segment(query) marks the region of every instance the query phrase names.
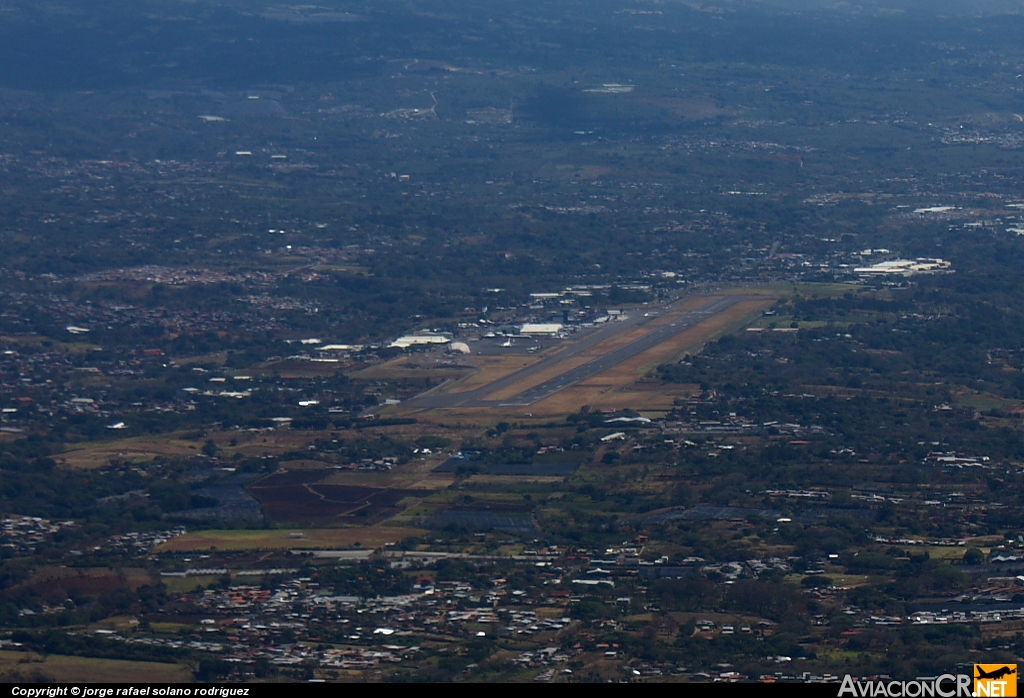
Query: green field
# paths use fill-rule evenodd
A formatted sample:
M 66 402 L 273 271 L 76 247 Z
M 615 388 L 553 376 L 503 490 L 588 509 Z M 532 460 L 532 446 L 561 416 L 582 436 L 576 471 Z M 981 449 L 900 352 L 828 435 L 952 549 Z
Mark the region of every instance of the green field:
M 133 681 L 149 683 L 176 683 L 193 681 L 192 671 L 185 665 L 56 655 L 42 655 L 30 652 L 0 651 L 0 680 L 7 683 L 40 681 L 64 683 L 128 683 Z

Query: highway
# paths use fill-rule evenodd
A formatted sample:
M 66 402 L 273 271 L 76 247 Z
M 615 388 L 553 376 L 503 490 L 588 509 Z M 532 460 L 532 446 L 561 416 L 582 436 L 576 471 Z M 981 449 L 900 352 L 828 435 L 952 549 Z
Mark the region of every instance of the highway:
M 651 322 L 662 316 L 666 308 L 650 307 L 648 318 L 639 310 L 634 310 L 626 320 L 612 322 L 538 362 L 473 391 L 448 394 L 425 394 L 404 402 L 404 406 L 414 408 L 488 407 L 505 406 L 529 406 L 554 394 L 561 390 L 586 380 L 655 346 L 744 299 L 740 296 L 718 297 L 702 307 L 682 314 L 671 322 L 657 327 L 643 336 L 557 376 L 506 400 L 487 400 L 488 396 L 575 357 L 625 331 Z

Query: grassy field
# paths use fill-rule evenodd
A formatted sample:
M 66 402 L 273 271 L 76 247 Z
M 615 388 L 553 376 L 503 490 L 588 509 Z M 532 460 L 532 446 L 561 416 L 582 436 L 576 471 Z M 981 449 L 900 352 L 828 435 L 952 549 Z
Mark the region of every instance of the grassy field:
M 0 651 L 0 681 L 7 682 L 41 679 L 63 683 L 122 683 L 136 681 L 151 683 L 172 683 L 191 682 L 193 678 L 191 670 L 187 666 L 176 664 L 76 657 L 59 655 L 40 655 L 32 652 Z
M 355 471 L 341 471 L 327 477 L 321 484 L 369 487 L 386 487 L 404 489 L 436 490 L 448 487 L 454 481 L 454 475 L 450 473 L 431 473 L 430 470 L 440 464 L 442 458 L 429 461 L 409 463 L 389 472 Z
M 495 486 L 515 486 L 530 483 L 543 483 L 548 484 L 562 482 L 566 477 L 561 475 L 556 476 L 534 475 L 516 475 L 512 476 L 504 475 L 481 475 L 477 474 L 469 477 L 466 482 L 470 484 L 488 485 Z
M 112 459 L 139 462 L 147 462 L 158 456 L 173 458 L 187 458 L 197 456 L 207 440 L 212 440 L 220 450 L 220 457 L 227 459 L 238 453 L 248 457 L 257 457 L 267 453 L 277 455 L 303 448 L 309 441 L 309 432 L 285 429 L 272 432 L 248 432 L 240 431 L 210 432 L 191 439 L 187 432 L 170 433 L 156 436 L 144 436 L 80 444 L 53 456 L 59 466 L 74 469 L 93 469 L 107 466 Z M 324 467 L 317 461 L 310 461 L 308 467 Z M 366 434 L 375 433 L 370 430 L 363 430 Z M 232 439 L 236 442 L 236 446 L 230 446 Z
M 862 586 L 868 584 L 873 580 L 869 575 L 841 574 L 825 574 L 831 579 L 836 586 L 845 587 L 849 587 Z
M 164 435 L 156 437 L 139 437 L 106 442 L 97 442 L 76 446 L 55 456 L 55 460 L 60 466 L 78 469 L 93 469 L 107 466 L 115 458 L 127 461 L 144 462 L 159 456 L 178 458 L 184 458 L 196 455 L 204 443 L 191 440 L 186 440 L 174 435 Z
M 953 561 L 958 561 L 962 560 L 967 548 L 959 546 L 929 546 L 924 549 L 932 559 L 937 559 Z
M 1010 400 L 988 393 L 979 392 L 973 393 L 964 392 L 956 396 L 956 403 L 970 407 L 982 411 L 997 409 L 1007 412 L 1012 412 L 1020 410 L 1022 406 L 1021 402 L 1017 400 Z
M 468 365 L 470 357 L 461 358 L 459 366 L 432 364 L 430 359 L 418 354 L 410 356 L 403 356 L 379 365 L 375 365 L 350 373 L 349 377 L 355 380 L 377 381 L 381 380 L 422 379 L 428 378 L 436 380 L 447 379 L 455 381 L 466 377 L 475 367 Z
M 66 593 L 75 590 L 81 593 L 96 595 L 124 588 L 135 590 L 143 586 L 155 584 L 154 579 L 147 570 L 140 568 L 123 568 L 116 570 L 106 567 L 78 568 L 63 566 L 41 566 L 35 570 L 31 576 L 15 587 L 21 589 L 31 589 L 40 594 Z
M 598 376 L 582 384 L 567 388 L 544 400 L 528 408 L 536 415 L 543 415 L 548 417 L 578 412 L 581 406 L 585 405 L 594 409 L 609 410 L 634 409 L 641 412 L 664 412 L 670 410 L 677 399 L 690 397 L 693 393 L 689 386 L 682 385 L 662 386 L 624 386 L 617 382 L 601 383 Z
M 213 530 L 201 531 L 180 536 L 160 546 L 157 550 L 161 552 L 179 552 L 215 550 L 285 550 L 294 548 L 311 549 L 345 549 L 357 547 L 375 548 L 389 542 L 397 542 L 411 536 L 420 536 L 427 533 L 421 529 L 389 527 L 380 526 L 330 529 L 232 530 Z M 292 537 L 292 533 L 301 533 L 304 537 Z
M 180 577 L 162 577 L 161 580 L 170 594 L 179 594 L 191 592 L 201 588 L 205 588 L 212 584 L 219 582 L 220 576 L 203 575 L 198 576 Z
M 845 283 L 787 282 L 777 282 L 745 287 L 725 288 L 715 292 L 724 295 L 769 296 L 777 298 L 795 293 L 809 297 L 831 297 L 842 296 L 848 293 L 858 293 L 868 289 L 863 284 Z

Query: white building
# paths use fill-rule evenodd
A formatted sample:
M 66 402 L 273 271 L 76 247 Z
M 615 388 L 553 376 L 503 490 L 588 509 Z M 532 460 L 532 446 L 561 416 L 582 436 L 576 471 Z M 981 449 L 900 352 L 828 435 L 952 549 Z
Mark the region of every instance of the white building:
M 525 335 L 542 335 L 553 336 L 559 334 L 563 329 L 562 323 L 524 323 L 520 330 L 520 334 Z
M 854 268 L 854 272 L 863 276 L 880 276 L 893 275 L 910 276 L 923 273 L 932 273 L 950 270 L 951 262 L 940 259 L 919 258 L 915 260 L 898 259 L 882 262 L 871 266 Z
M 404 349 L 415 346 L 441 345 L 450 343 L 452 337 L 438 334 L 416 334 L 414 335 L 406 335 L 398 338 L 391 343 L 388 347 Z

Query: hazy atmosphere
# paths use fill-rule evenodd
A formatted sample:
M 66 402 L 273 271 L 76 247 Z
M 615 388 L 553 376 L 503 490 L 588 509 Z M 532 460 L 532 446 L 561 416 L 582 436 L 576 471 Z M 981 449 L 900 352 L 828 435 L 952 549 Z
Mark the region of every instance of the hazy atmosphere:
M 540 682 L 817 683 L 966 674 L 986 691 L 1015 689 L 1024 637 L 1024 1 L 601 0 L 416 0 L 269 6 L 248 0 L 0 0 L 0 680 L 11 682 Z

